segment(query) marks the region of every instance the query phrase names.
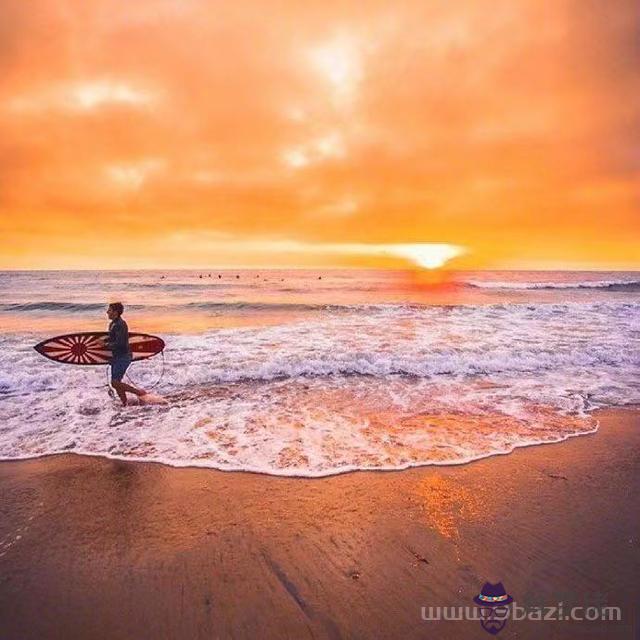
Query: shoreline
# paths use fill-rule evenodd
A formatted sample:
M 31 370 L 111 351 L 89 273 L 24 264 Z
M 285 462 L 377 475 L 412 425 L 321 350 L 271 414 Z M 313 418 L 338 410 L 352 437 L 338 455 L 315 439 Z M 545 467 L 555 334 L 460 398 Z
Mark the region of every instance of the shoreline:
M 208 470 L 233 474 L 237 473 L 279 478 L 318 480 L 355 473 L 392 473 L 424 468 L 439 467 L 459 467 L 495 457 L 511 455 L 518 450 L 549 445 L 561 444 L 573 438 L 596 435 L 599 431 L 600 423 L 598 416 L 599 412 L 618 411 L 640 411 L 640 406 L 636 404 L 630 404 L 611 407 L 594 409 L 592 414 L 596 424 L 592 430 L 568 434 L 556 440 L 518 444 L 506 451 L 492 453 L 459 461 L 430 462 L 411 464 L 400 467 L 379 467 L 347 469 L 319 475 L 312 475 L 277 473 L 247 468 L 223 468 L 214 466 L 200 465 L 191 461 L 185 462 L 181 461 L 169 462 L 161 460 L 131 456 L 120 456 L 107 453 L 96 453 L 72 450 L 47 453 L 22 457 L 0 457 L 0 466 L 5 463 L 39 460 L 61 456 L 73 456 L 104 459 L 132 463 L 159 465 L 171 468 L 180 469 Z
M 507 451 L 487 454 L 479 457 L 466 459 L 460 461 L 430 462 L 411 464 L 401 467 L 379 467 L 347 469 L 319 475 L 311 475 L 276 473 L 246 468 L 224 468 L 197 464 L 191 461 L 186 462 L 178 461 L 173 463 L 161 460 L 131 456 L 120 456 L 107 453 L 94 453 L 71 450 L 21 457 L 0 457 L 0 466 L 4 463 L 34 461 L 61 456 L 84 457 L 110 460 L 128 463 L 158 465 L 170 468 L 181 469 L 206 470 L 232 474 L 248 474 L 267 477 L 297 479 L 302 480 L 316 480 L 357 473 L 394 473 L 417 469 L 433 467 L 456 467 L 468 465 L 483 460 L 500 456 L 507 456 L 520 449 L 550 445 L 561 444 L 572 438 L 595 435 L 599 429 L 599 422 L 596 418 L 596 424 L 593 430 L 572 434 L 568 434 L 557 440 L 541 442 L 533 442 L 516 445 Z M 636 410 L 637 405 L 627 405 L 604 410 Z
M 590 438 L 569 437 L 556 447 L 527 446 L 463 464 L 415 467 L 400 471 L 360 471 L 316 478 L 301 478 L 117 460 L 77 454 L 58 454 L 0 464 L 0 487 L 3 497 L 0 524 L 0 627 L 3 639 L 54 638 L 295 638 L 473 638 L 485 635 L 477 621 L 422 621 L 421 606 L 468 606 L 485 581 L 502 581 L 519 605 L 618 605 L 624 614 L 621 622 L 542 622 L 510 620 L 500 636 L 525 638 L 632 637 L 638 626 L 640 551 L 637 524 L 640 502 L 640 411 L 632 408 L 596 411 L 600 427 Z

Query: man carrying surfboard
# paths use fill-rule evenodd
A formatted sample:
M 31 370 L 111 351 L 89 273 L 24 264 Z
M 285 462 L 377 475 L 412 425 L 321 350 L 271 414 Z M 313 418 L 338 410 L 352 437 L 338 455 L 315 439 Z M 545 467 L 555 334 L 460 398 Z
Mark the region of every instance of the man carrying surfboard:
M 129 337 L 128 326 L 122 317 L 124 310 L 122 303 L 115 302 L 108 305 L 107 315 L 110 320 L 108 331 L 108 336 L 105 340 L 104 347 L 112 351 L 111 368 L 111 385 L 117 393 L 123 405 L 127 406 L 127 391 L 139 397 L 145 396 L 146 392 L 123 382 L 122 379 L 132 360 L 131 350 L 129 344 Z

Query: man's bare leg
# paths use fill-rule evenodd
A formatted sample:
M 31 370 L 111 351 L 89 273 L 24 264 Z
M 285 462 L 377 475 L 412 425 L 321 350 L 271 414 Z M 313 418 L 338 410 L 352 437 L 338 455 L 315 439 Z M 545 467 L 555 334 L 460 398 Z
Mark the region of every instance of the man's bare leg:
M 115 390 L 122 403 L 123 407 L 127 405 L 127 399 L 125 391 L 122 387 L 120 382 L 111 380 L 111 387 Z
M 126 391 L 140 397 L 146 394 L 146 391 L 138 389 L 132 386 L 122 382 L 118 381 L 112 380 L 111 385 L 116 391 L 123 405 L 127 406 L 127 402 Z
M 121 382 L 120 383 L 120 384 L 124 390 L 125 391 L 133 394 L 139 397 L 148 393 L 144 390 L 139 389 L 131 385 Z

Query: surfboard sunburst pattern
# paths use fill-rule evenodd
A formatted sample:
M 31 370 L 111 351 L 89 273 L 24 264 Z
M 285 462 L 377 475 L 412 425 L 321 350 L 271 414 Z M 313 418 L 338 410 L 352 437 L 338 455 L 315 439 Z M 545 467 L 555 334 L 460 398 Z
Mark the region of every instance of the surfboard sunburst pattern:
M 105 332 L 88 332 L 59 336 L 43 341 L 34 347 L 41 355 L 58 362 L 77 365 L 102 365 L 110 363 L 112 356 L 111 351 L 103 347 L 105 338 L 109 335 Z M 165 344 L 163 340 L 153 335 L 131 333 L 129 337 L 129 344 L 132 354 L 132 361 L 141 360 L 160 353 L 164 348 Z

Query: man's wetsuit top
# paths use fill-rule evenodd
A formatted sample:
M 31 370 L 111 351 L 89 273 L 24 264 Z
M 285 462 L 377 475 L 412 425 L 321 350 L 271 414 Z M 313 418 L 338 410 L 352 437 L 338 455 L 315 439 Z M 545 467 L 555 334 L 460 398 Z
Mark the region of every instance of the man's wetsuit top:
M 112 320 L 109 326 L 109 335 L 106 341 L 107 346 L 111 349 L 114 358 L 119 356 L 130 355 L 128 327 L 126 322 L 120 317 L 116 318 L 117 319 Z

